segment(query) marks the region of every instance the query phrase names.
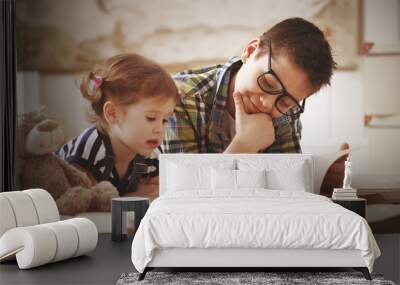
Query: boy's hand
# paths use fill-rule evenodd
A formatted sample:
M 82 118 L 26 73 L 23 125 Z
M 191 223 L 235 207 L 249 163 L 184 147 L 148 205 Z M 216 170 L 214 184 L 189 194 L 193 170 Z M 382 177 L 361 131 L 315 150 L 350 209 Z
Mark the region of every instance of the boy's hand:
M 236 134 L 233 140 L 224 153 L 236 153 L 240 152 L 245 153 L 255 153 L 270 146 L 275 141 L 275 131 L 273 126 L 271 117 L 264 113 L 250 114 L 246 113 L 243 100 L 248 100 L 250 99 L 243 99 L 243 97 L 240 93 L 236 92 L 233 95 L 235 106 L 235 114 Z

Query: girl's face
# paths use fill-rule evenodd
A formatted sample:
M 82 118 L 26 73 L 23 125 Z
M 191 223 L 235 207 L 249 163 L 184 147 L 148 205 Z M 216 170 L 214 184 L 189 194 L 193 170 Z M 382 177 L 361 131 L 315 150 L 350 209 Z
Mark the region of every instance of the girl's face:
M 137 153 L 145 156 L 149 156 L 153 150 L 160 145 L 164 137 L 165 127 L 166 123 L 173 113 L 176 103 L 175 99 L 158 96 L 159 97 L 147 98 L 142 98 L 137 102 L 133 104 L 125 106 L 118 106 L 118 123 L 111 125 L 112 132 L 122 144 L 135 154 Z

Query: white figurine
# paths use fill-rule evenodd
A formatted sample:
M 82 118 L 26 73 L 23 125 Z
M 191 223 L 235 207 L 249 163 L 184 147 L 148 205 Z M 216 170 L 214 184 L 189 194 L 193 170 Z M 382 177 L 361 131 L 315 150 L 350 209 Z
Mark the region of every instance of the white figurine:
M 345 170 L 343 184 L 343 189 L 352 189 L 351 184 L 351 168 L 350 153 L 346 161 L 345 162 Z

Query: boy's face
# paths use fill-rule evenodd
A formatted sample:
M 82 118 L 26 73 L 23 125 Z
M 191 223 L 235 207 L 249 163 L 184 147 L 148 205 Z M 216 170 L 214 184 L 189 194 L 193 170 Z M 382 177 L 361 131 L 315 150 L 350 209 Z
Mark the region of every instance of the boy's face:
M 136 103 L 126 106 L 122 106 L 123 110 L 121 120 L 119 121 L 118 134 L 120 141 L 132 151 L 148 157 L 153 150 L 158 147 L 164 138 L 165 126 L 166 122 L 173 114 L 176 103 L 175 99 L 158 96 L 159 97 L 147 98 L 142 98 Z
M 244 63 L 236 75 L 234 90 L 240 92 L 244 98 L 245 110 L 249 113 L 256 113 L 261 112 L 269 114 L 273 118 L 277 118 L 283 115 L 275 106 L 275 102 L 279 95 L 271 95 L 264 92 L 259 86 L 257 80 L 260 75 L 268 71 L 269 55 L 269 51 L 255 57 L 259 51 L 258 44 L 258 40 L 253 40 L 244 50 L 242 56 Z M 271 68 L 277 76 L 288 93 L 299 102 L 315 92 L 316 88 L 312 87 L 305 72 L 293 62 L 288 54 L 284 52 L 278 53 L 273 50 L 272 53 Z M 295 106 L 294 102 L 290 100 L 281 100 L 280 102 L 288 102 L 279 109 L 284 112 Z M 271 86 L 277 84 L 277 82 L 270 81 Z

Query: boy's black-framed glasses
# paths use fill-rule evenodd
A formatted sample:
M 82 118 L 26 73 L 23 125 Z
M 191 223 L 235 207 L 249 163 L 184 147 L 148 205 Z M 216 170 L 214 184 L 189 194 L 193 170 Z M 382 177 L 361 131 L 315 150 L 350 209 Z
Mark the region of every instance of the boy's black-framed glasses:
M 269 42 L 269 50 L 268 71 L 261 74 L 257 77 L 257 82 L 261 90 L 265 93 L 269 95 L 278 96 L 275 102 L 275 106 L 278 111 L 285 116 L 296 117 L 300 114 L 304 112 L 305 108 L 305 103 L 306 99 L 303 99 L 300 104 L 291 94 L 289 94 L 286 90 L 282 82 L 276 74 L 271 68 L 272 50 L 271 39 Z

